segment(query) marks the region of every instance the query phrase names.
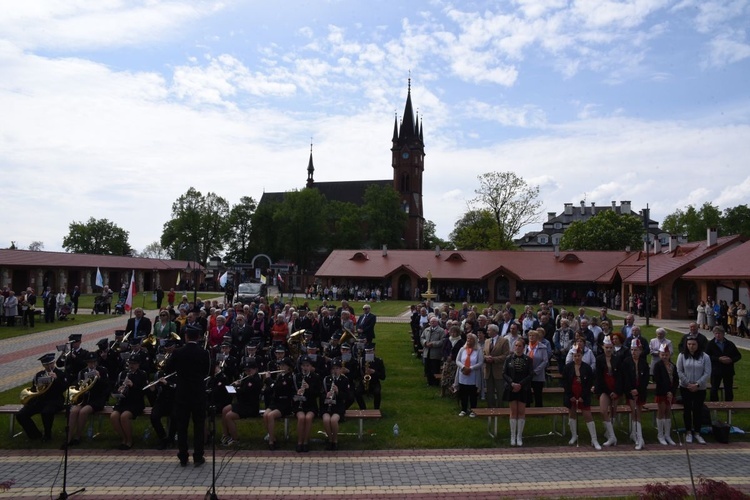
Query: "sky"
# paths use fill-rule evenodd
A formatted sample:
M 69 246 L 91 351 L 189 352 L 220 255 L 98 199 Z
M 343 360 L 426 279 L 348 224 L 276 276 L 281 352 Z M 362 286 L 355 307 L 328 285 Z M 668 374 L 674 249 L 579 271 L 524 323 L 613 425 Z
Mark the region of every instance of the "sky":
M 280 2 L 245 0 L 4 0 L 0 15 L 0 190 L 4 199 L 0 247 L 26 248 L 34 241 L 43 241 L 45 251 L 60 251 L 71 222 L 106 218 L 129 232 L 130 245 L 138 251 L 160 238 L 174 201 L 191 187 L 223 196 L 232 205 L 245 195 L 258 201 L 264 192 L 304 188 L 312 142 L 316 181 L 392 179 L 390 147 L 395 116 L 403 113 L 409 79 L 413 104 L 422 120 L 426 153 L 423 191 L 425 218 L 436 223 L 437 235 L 446 240 L 456 221 L 470 208 L 481 173 L 510 170 L 540 189 L 540 222 L 523 228 L 522 232 L 539 229 L 548 212 L 562 212 L 564 203 L 608 205 L 627 199 L 636 211 L 649 204 L 652 219 L 659 221 L 675 210 L 710 202 L 722 209 L 748 203 L 750 195 L 750 0 L 513 0 L 497 1 L 287 0 Z

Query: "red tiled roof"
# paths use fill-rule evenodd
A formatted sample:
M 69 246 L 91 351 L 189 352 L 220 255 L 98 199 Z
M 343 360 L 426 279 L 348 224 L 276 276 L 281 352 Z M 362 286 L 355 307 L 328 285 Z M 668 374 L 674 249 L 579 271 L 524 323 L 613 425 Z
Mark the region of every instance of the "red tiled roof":
M 630 254 L 623 252 L 561 252 L 559 259 L 551 252 L 497 251 L 462 251 L 442 250 L 438 257 L 433 250 L 388 250 L 384 257 L 382 250 L 334 250 L 318 270 L 316 277 L 337 277 L 386 278 L 403 269 L 425 279 L 428 272 L 432 272 L 433 279 L 467 280 L 472 281 L 480 280 L 499 272 L 510 274 L 521 280 L 543 282 L 563 281 L 593 282 L 613 269 Z
M 166 260 L 147 258 L 138 258 L 123 256 L 113 256 L 56 252 L 17 250 L 0 249 L 0 265 L 11 267 L 39 267 L 92 268 L 98 267 L 109 269 L 172 270 L 181 270 L 186 268 L 189 264 L 194 267 L 196 263 L 192 261 L 178 260 Z
M 725 252 L 721 253 L 709 261 L 702 264 L 695 269 L 685 273 L 684 278 L 691 279 L 742 279 L 746 280 L 750 279 L 750 240 L 741 245 L 733 248 Z
M 741 242 L 741 237 L 737 235 L 717 238 L 717 244 L 708 247 L 706 241 L 690 243 L 678 246 L 674 251 L 649 255 L 649 279 L 650 283 L 656 283 L 670 276 L 681 275 L 700 265 L 712 256 L 735 246 Z M 617 267 L 624 283 L 633 284 L 643 284 L 647 283 L 646 274 L 646 255 L 642 251 L 632 255 Z

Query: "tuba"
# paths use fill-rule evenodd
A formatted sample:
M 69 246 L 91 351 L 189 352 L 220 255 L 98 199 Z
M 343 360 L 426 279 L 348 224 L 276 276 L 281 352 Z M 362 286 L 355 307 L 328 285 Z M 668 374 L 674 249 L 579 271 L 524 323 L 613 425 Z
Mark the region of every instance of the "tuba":
M 145 348 L 152 347 L 150 348 L 155 348 L 157 343 L 157 341 L 156 336 L 152 333 L 151 333 L 142 341 L 141 346 Z
M 296 361 L 302 353 L 302 343 L 304 339 L 305 330 L 303 329 L 295 332 L 289 335 L 288 341 L 289 349 L 294 360 Z
M 343 332 L 339 341 L 339 345 L 346 343 L 349 343 L 351 346 L 357 342 L 357 338 L 355 334 L 350 330 L 346 328 L 342 328 Z

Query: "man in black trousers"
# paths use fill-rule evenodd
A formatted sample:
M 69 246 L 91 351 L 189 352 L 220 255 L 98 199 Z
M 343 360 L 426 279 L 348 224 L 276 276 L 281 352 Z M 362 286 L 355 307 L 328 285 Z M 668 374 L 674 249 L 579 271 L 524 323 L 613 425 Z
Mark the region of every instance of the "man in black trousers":
M 202 338 L 202 332 L 200 328 L 191 327 L 186 329 L 186 345 L 173 353 L 168 360 L 165 370 L 166 374 L 176 372 L 177 385 L 175 399 L 175 413 L 177 418 L 178 452 L 177 456 L 182 467 L 186 466 L 188 462 L 188 428 L 191 417 L 193 422 L 193 465 L 197 467 L 205 463 L 204 452 L 204 434 L 207 402 L 205 378 L 210 374 L 210 355 L 199 343 Z

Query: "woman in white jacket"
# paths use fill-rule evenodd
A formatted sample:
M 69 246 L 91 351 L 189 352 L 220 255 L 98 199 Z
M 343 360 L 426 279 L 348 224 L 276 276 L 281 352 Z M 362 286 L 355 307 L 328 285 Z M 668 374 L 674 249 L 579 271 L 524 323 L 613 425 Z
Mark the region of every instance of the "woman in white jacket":
M 462 409 L 458 416 L 464 416 L 468 413 L 470 417 L 475 417 L 474 413 L 471 409 L 477 407 L 477 395 L 482 379 L 482 368 L 484 363 L 484 359 L 482 350 L 477 343 L 477 336 L 474 334 L 469 334 L 466 339 L 466 343 L 458 352 L 455 363 L 457 368 L 456 376 L 456 380 L 458 384 L 458 391 Z
M 678 356 L 677 368 L 680 384 L 680 390 L 684 406 L 683 415 L 686 432 L 686 443 L 692 443 L 694 438 L 699 444 L 706 444 L 700 434 L 702 409 L 706 398 L 707 386 L 711 373 L 711 362 L 709 356 L 700 350 L 697 338 L 689 337 L 686 342 L 686 350 Z

